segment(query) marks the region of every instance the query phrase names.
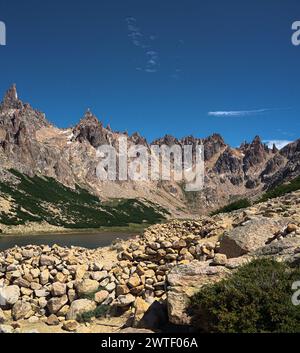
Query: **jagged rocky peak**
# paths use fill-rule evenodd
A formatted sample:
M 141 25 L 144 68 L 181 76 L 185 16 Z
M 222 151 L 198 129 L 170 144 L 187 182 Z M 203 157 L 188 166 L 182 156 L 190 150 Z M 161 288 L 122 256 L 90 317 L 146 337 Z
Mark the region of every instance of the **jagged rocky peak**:
M 220 145 L 221 146 L 226 146 L 226 144 L 222 136 L 218 133 L 213 133 L 213 134 L 205 139 L 208 142 L 213 142 Z
M 253 140 L 252 143 L 252 145 L 257 145 L 262 144 L 262 142 L 260 136 L 256 135 Z
M 101 122 L 100 122 L 96 116 L 96 115 L 93 114 L 89 108 L 88 108 L 84 115 L 79 124 L 91 124 L 100 125 L 102 126 Z
M 188 135 L 190 136 L 187 136 L 181 139 L 181 143 L 184 145 L 192 145 L 201 144 L 202 142 L 202 140 L 198 138 L 196 138 L 192 135 Z
M 231 148 L 228 145 L 225 150 L 219 157 L 214 167 L 214 171 L 219 174 L 226 173 L 234 173 L 234 174 L 243 172 L 242 171 L 242 162 L 235 150 Z
M 21 100 L 19 100 L 15 83 L 7 91 L 0 106 L 0 125 L 2 128 L 1 139 L 6 146 L 15 144 L 20 146 L 24 144 L 27 139 L 35 139 L 35 135 L 36 131 L 44 127 L 47 127 L 51 125 L 46 119 L 44 114 L 34 109 L 28 104 L 23 104 Z
M 152 142 L 152 144 L 161 146 L 162 145 L 172 146 L 172 145 L 176 144 L 180 144 L 179 140 L 173 136 L 168 134 L 167 133 L 164 137 L 157 139 Z
M 98 119 L 91 111 L 90 109 L 87 109 L 83 116 L 80 120 L 78 124 L 74 127 L 73 132 L 75 134 L 79 132 L 84 129 L 98 129 L 103 128 L 103 126 L 101 122 Z
M 147 142 L 145 138 L 141 136 L 138 132 L 134 132 L 131 136 L 130 139 L 134 144 L 139 145 L 145 145 L 146 147 L 147 143 Z
M 222 149 L 227 147 L 226 142 L 225 144 L 224 140 L 220 134 L 216 133 L 215 133 L 208 137 L 203 140 L 204 150 L 204 156 L 205 160 L 210 160 L 215 154 L 220 153 Z
M 272 150 L 272 151 L 274 154 L 278 152 L 279 151 L 275 144 L 276 143 L 273 143 Z
M 288 158 L 292 158 L 296 155 L 299 155 L 300 153 L 300 139 L 297 140 L 285 146 L 280 150 L 280 154 Z
M 260 136 L 256 135 L 258 136 L 255 136 L 253 140 L 249 146 L 251 148 L 253 148 L 257 150 L 262 149 L 266 151 L 267 152 L 269 152 L 269 147 L 264 143 L 262 141 L 260 137 Z
M 7 91 L 5 95 L 4 100 L 9 100 L 16 101 L 18 100 L 18 96 L 17 91 L 16 84 L 12 84 L 12 85 Z
M 4 96 L 2 104 L 2 108 L 11 109 L 21 109 L 23 108 L 23 104 L 18 98 L 17 89 L 15 84 L 13 84 L 6 92 Z
M 244 153 L 244 157 L 243 161 L 244 163 L 244 167 L 243 165 L 244 172 L 246 172 L 252 167 L 265 162 L 268 158 L 270 151 L 269 147 L 265 144 L 263 144 L 260 137 L 256 136 L 250 144 L 245 144 L 242 148 L 242 152 Z
M 88 109 L 80 121 L 73 130 L 74 138 L 72 139 L 81 142 L 88 141 L 92 146 L 96 148 L 101 145 L 106 144 L 109 142 L 108 134 L 112 133 L 103 127 L 102 123 L 98 119 L 92 112 Z

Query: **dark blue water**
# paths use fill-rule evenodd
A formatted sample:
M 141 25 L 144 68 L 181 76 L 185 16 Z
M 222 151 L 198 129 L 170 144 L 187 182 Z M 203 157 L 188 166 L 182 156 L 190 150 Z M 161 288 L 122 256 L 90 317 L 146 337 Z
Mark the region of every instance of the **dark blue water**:
M 34 235 L 0 236 L 0 251 L 3 250 L 14 247 L 16 245 L 20 246 L 33 245 L 48 245 L 50 246 L 56 244 L 62 246 L 68 246 L 66 247 L 75 246 L 89 248 L 93 249 L 94 248 L 109 246 L 112 242 L 114 240 L 118 238 L 121 239 L 127 239 L 137 234 L 137 232 L 133 234 L 128 233 L 114 232 L 96 232 L 90 233 L 80 233 L 58 234 L 46 234 Z

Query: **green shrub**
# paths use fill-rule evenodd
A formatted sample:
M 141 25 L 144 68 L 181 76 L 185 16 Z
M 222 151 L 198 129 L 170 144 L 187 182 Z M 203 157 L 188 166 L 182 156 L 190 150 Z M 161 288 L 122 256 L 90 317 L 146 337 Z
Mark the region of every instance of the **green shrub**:
M 87 322 L 91 321 L 92 318 L 99 318 L 105 316 L 110 313 L 111 307 L 108 305 L 98 305 L 95 310 L 92 310 L 78 315 L 77 317 L 77 321 L 80 322 Z
M 250 207 L 251 205 L 250 201 L 247 199 L 240 199 L 225 206 L 211 213 L 212 216 L 221 213 L 229 213 L 229 212 L 244 208 Z
M 286 264 L 267 259 L 258 259 L 240 268 L 232 275 L 228 278 L 214 284 L 204 286 L 199 292 L 192 297 L 189 309 L 189 311 L 192 316 L 192 325 L 200 332 L 242 333 L 265 332 L 300 332 L 300 307 L 292 305 L 291 298 L 293 293 L 291 286 L 293 282 L 300 279 L 300 268 L 291 268 Z
M 270 190 L 269 190 L 261 196 L 261 197 L 257 202 L 257 203 L 264 202 L 270 199 L 285 195 L 286 194 L 300 189 L 300 177 L 298 177 L 286 184 L 282 184 Z

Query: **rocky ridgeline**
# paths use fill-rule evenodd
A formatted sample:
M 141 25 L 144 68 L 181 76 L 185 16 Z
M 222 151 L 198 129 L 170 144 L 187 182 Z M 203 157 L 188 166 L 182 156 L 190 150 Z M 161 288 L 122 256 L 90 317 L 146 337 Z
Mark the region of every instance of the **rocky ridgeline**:
M 119 132 L 104 126 L 92 112 L 88 110 L 76 126 L 66 129 L 58 129 L 49 122 L 44 115 L 19 99 L 15 84 L 6 93 L 0 106 L 0 181 L 10 185 L 15 179 L 10 170 L 13 169 L 30 176 L 44 176 L 53 178 L 65 186 L 75 188 L 76 184 L 104 199 L 114 198 L 145 199 L 168 209 L 173 217 L 188 217 L 197 213 L 207 213 L 230 202 L 231 198 L 256 197 L 264 190 L 296 177 L 300 175 L 300 138 L 279 151 L 276 147 L 269 148 L 257 135 L 250 144 L 246 142 L 237 148 L 231 148 L 217 132 L 206 138 L 187 136 L 181 139 L 168 135 L 151 142 L 136 133 L 129 136 L 127 132 Z M 99 161 L 96 151 L 97 147 L 108 144 L 117 148 L 119 137 L 128 138 L 128 147 L 141 144 L 147 148 L 150 154 L 150 145 L 182 146 L 191 144 L 194 152 L 199 144 L 203 144 L 205 165 L 205 187 L 201 192 L 187 193 L 183 190 L 183 180 L 177 181 L 171 180 L 167 182 L 147 181 L 140 183 L 130 180 L 121 183 L 107 182 L 103 183 L 95 173 Z M 19 206 L 14 199 L 9 201 L 14 208 Z M 33 212 L 22 205 L 29 214 Z
M 205 284 L 217 281 L 229 275 L 241 265 L 258 256 L 269 256 L 296 264 L 300 263 L 300 191 L 279 198 L 228 214 L 223 214 L 212 217 L 203 217 L 196 221 L 174 220 L 167 223 L 152 226 L 145 230 L 143 235 L 124 241 L 115 241 L 110 248 L 92 250 L 74 247 L 64 248 L 57 246 L 37 246 L 15 247 L 0 253 L 0 320 L 0 324 L 11 322 L 16 328 L 19 321 L 24 320 L 32 323 L 43 322 L 49 325 L 60 325 L 64 330 L 75 331 L 79 326 L 78 320 L 83 313 L 92 312 L 98 307 L 109 307 L 119 314 L 129 311 L 133 326 L 152 328 L 157 325 L 158 317 L 166 306 L 168 313 L 167 320 L 175 324 L 189 324 L 190 319 L 185 309 L 189 298 Z M 151 312 L 146 325 L 144 316 Z M 0 330 L 11 330 L 4 325 Z

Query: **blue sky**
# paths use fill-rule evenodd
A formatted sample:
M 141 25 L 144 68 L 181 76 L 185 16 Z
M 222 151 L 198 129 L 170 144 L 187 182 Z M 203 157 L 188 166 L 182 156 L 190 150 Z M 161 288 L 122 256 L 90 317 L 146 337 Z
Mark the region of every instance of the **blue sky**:
M 251 140 L 257 133 L 264 140 L 294 140 L 300 137 L 300 89 L 300 47 L 291 45 L 292 22 L 300 19 L 300 0 L 226 0 L 211 1 L 191 0 L 180 1 L 158 0 L 60 1 L 55 0 L 45 2 L 35 0 L 19 1 L 0 0 L 0 20 L 5 22 L 7 30 L 7 46 L 0 46 L 0 94 L 4 92 L 11 83 L 17 83 L 20 98 L 46 113 L 48 119 L 60 127 L 66 127 L 76 124 L 88 107 L 106 124 L 110 123 L 112 129 L 131 132 L 138 131 L 150 140 L 169 133 L 179 137 L 192 134 L 198 137 L 204 137 L 214 132 L 219 132 L 231 146 L 237 146 L 244 140 Z

